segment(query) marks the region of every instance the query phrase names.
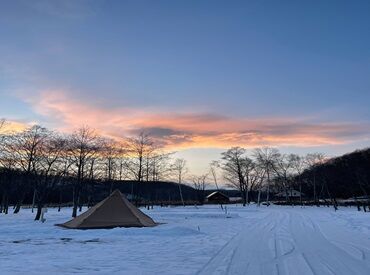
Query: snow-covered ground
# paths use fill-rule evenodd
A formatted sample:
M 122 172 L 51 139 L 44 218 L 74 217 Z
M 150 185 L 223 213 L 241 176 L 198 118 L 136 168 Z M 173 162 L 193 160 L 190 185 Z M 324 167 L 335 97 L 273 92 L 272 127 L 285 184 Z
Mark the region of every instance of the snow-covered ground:
M 308 274 L 347 274 L 370 274 L 370 213 L 359 212 L 354 208 L 341 208 L 336 213 L 332 208 L 265 206 L 258 208 L 254 206 L 227 206 L 227 215 L 219 206 L 210 206 L 194 207 L 155 208 L 146 212 L 158 222 L 165 223 L 153 228 L 119 228 L 107 230 L 69 230 L 54 226 L 55 223 L 61 223 L 70 219 L 71 209 L 64 209 L 59 213 L 53 208 L 46 215 L 47 221 L 43 223 L 33 221 L 33 215 L 29 209 L 24 209 L 17 215 L 0 215 L 0 274 L 61 274 L 70 273 L 93 274 L 97 273 L 108 274 L 295 274 L 303 275 Z

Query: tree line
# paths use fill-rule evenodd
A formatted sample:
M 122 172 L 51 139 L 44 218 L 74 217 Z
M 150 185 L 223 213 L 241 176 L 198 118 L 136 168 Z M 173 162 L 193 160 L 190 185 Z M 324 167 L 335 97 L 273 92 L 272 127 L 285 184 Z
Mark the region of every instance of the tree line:
M 284 195 L 286 203 L 297 203 L 291 196 L 293 190 L 299 191 L 299 204 L 308 203 L 316 205 L 325 204 L 332 204 L 336 210 L 338 205 L 337 198 L 347 198 L 352 197 L 355 202 L 362 198 L 362 204 L 370 206 L 369 198 L 370 186 L 370 149 L 361 150 L 340 157 L 330 158 L 321 153 L 310 153 L 304 156 L 293 154 L 282 154 L 278 149 L 266 147 L 255 149 L 248 153 L 246 149 L 239 147 L 234 147 L 222 153 L 222 159 L 215 166 L 220 168 L 223 174 L 223 178 L 227 182 L 228 186 L 238 189 L 242 197 L 243 205 L 248 204 L 252 200 L 256 201 L 259 205 L 263 199 L 268 205 L 271 198 L 271 194 L 279 193 Z M 257 194 L 255 198 L 249 194 Z M 262 194 L 266 197 L 261 198 Z
M 34 125 L 20 132 L 0 134 L 0 186 L 1 200 L 0 211 L 8 214 L 11 193 L 13 194 L 14 208 L 14 214 L 19 212 L 27 194 L 33 193 L 33 203 L 37 208 L 35 220 L 40 219 L 41 211 L 45 204 L 48 196 L 66 183 L 72 183 L 72 189 L 73 207 L 72 214 L 74 218 L 83 204 L 83 197 L 89 187 L 88 183 L 99 180 L 110 186 L 110 192 L 112 192 L 115 181 L 130 180 L 138 182 L 149 181 L 155 182 L 178 176 L 179 182 L 179 188 L 181 193 L 182 174 L 185 167 L 185 161 L 180 159 L 172 159 L 173 152 L 166 152 L 147 134 L 141 133 L 134 137 L 126 138 L 119 141 L 98 135 L 95 130 L 88 127 L 82 127 L 76 130 L 71 134 L 62 134 L 38 125 Z M 137 197 L 137 184 L 132 186 L 131 194 Z M 0 128 L 5 126 L 5 121 L 1 119 Z
M 35 219 L 40 219 L 41 211 L 50 195 L 61 190 L 67 182 L 71 187 L 73 208 L 71 216 L 75 217 L 84 204 L 88 204 L 91 199 L 92 187 L 90 183 L 99 181 L 104 183 L 112 193 L 116 181 L 130 180 L 139 184 L 132 184 L 131 197 L 134 201 L 138 199 L 140 182 L 154 182 L 171 180 L 177 183 L 181 204 L 186 205 L 182 190 L 184 184 L 190 185 L 195 191 L 197 201 L 203 204 L 207 187 L 214 187 L 218 190 L 223 186 L 238 190 L 244 206 L 254 200 L 258 205 L 263 201 L 269 204 L 274 193 L 283 192 L 287 203 L 292 199 L 290 193 L 293 189 L 299 191 L 299 203 L 303 204 L 304 200 L 318 205 L 323 200 L 328 200 L 335 206 L 337 197 L 366 196 L 370 190 L 369 181 L 369 154 L 361 153 L 362 159 L 357 157 L 355 162 L 349 155 L 341 162 L 337 158 L 331 159 L 320 153 L 312 153 L 302 156 L 295 154 L 284 154 L 275 148 L 266 147 L 250 150 L 240 147 L 232 147 L 221 154 L 221 159 L 210 162 L 209 170 L 200 175 L 190 175 L 185 159 L 173 158 L 174 152 L 166 152 L 149 134 L 141 133 L 133 137 L 123 138 L 119 141 L 99 135 L 96 131 L 86 126 L 80 128 L 69 134 L 64 134 L 36 125 L 19 132 L 7 133 L 1 130 L 6 124 L 6 120 L 0 120 L 0 201 L 0 213 L 8 214 L 10 202 L 14 205 L 14 214 L 19 212 L 26 196 L 32 194 L 32 204 L 37 209 Z M 336 177 L 337 173 L 346 179 L 345 183 Z

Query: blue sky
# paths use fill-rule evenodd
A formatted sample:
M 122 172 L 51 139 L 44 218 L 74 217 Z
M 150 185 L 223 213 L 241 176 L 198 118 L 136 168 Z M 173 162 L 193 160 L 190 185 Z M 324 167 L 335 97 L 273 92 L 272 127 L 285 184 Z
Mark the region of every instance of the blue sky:
M 320 151 L 333 155 L 368 146 L 370 135 L 370 34 L 370 1 L 118 1 L 37 1 L 0 1 L 0 117 L 23 122 L 37 122 L 50 127 L 67 131 L 81 124 L 92 124 L 106 134 L 115 136 L 131 134 L 141 129 L 149 129 L 169 147 L 176 149 L 193 164 L 195 170 L 205 169 L 205 163 L 227 147 L 237 145 L 249 147 L 268 145 L 299 152 Z

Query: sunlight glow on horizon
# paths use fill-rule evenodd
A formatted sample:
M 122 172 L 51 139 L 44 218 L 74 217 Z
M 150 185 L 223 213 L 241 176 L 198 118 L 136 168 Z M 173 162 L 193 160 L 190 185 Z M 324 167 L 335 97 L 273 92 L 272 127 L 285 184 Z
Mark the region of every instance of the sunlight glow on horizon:
M 253 148 L 263 146 L 289 146 L 308 147 L 324 145 L 339 145 L 361 140 L 370 133 L 366 130 L 368 125 L 359 123 L 345 123 L 315 122 L 309 121 L 305 118 L 234 118 L 211 114 L 196 113 L 166 112 L 138 110 L 131 108 L 106 108 L 92 105 L 87 102 L 80 102 L 73 98 L 73 92 L 60 90 L 48 90 L 32 96 L 24 95 L 22 99 L 31 105 L 35 112 L 41 115 L 57 130 L 64 132 L 71 132 L 77 128 L 86 125 L 99 131 L 102 135 L 118 139 L 127 136 L 133 136 L 141 132 L 148 133 L 167 150 L 181 150 L 195 148 L 228 148 L 234 146 Z

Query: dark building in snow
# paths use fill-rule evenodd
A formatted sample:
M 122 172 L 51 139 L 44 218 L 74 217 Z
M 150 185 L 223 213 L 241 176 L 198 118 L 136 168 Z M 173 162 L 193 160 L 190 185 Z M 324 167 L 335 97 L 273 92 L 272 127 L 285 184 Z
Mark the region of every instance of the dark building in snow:
M 230 200 L 228 196 L 223 193 L 219 191 L 216 191 L 210 194 L 206 197 L 206 202 L 209 203 L 229 203 Z
M 305 195 L 305 194 L 293 189 L 294 190 L 289 190 L 285 191 L 275 194 L 275 197 L 279 199 L 290 197 L 288 198 L 292 199 L 299 199 L 301 195 L 303 198 Z

